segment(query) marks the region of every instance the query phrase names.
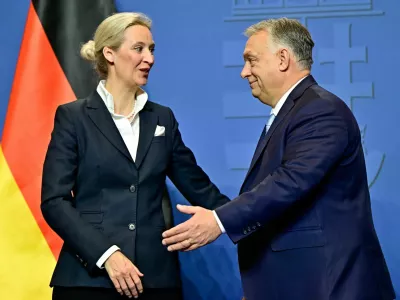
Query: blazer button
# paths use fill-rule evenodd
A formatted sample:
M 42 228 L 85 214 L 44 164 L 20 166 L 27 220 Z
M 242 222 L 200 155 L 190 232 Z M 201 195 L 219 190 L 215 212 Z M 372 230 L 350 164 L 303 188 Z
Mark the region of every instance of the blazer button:
M 128 225 L 128 227 L 130 231 L 134 231 L 136 227 L 135 228 L 135 224 L 131 223 Z
M 131 185 L 129 189 L 131 193 L 133 193 L 137 190 L 136 189 L 135 185 Z

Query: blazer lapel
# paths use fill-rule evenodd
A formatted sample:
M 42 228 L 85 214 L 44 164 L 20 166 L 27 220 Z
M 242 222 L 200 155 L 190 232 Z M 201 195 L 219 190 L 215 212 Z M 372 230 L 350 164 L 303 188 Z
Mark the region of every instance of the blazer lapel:
M 294 105 L 294 102 L 292 101 L 288 98 L 285 103 L 282 107 L 271 126 L 267 133 L 259 142 L 256 149 L 251 162 L 246 178 L 251 171 L 263 152 L 269 141 L 272 135 L 277 127 Z
M 313 77 L 310 75 L 302 81 L 289 95 L 279 112 L 267 133 L 263 138 L 261 138 L 257 146 L 254 154 L 249 168 L 242 186 L 243 189 L 244 184 L 255 165 L 258 160 L 266 147 L 271 137 L 275 130 L 286 116 L 293 107 L 297 99 L 301 97 L 307 88 L 316 83 Z
M 127 159 L 134 163 L 132 158 L 117 128 L 110 114 L 100 96 L 96 91 L 89 98 L 87 107 L 88 111 L 88 115 L 95 125 L 111 144 L 117 148 Z
M 138 169 L 143 161 L 149 149 L 151 143 L 154 137 L 155 130 L 158 123 L 158 116 L 153 112 L 151 107 L 147 103 L 140 113 L 140 128 L 139 143 L 137 151 L 136 161 L 135 162 Z

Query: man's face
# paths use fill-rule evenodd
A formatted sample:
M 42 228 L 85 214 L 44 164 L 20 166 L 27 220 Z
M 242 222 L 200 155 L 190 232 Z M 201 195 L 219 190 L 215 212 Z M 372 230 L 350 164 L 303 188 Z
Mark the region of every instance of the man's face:
M 252 91 L 252 95 L 264 103 L 271 106 L 274 100 L 274 91 L 279 88 L 281 71 L 279 70 L 280 60 L 277 54 L 270 49 L 269 37 L 267 31 L 261 31 L 251 35 L 246 44 L 243 55 L 245 63 L 240 77 L 247 79 L 250 85 Z

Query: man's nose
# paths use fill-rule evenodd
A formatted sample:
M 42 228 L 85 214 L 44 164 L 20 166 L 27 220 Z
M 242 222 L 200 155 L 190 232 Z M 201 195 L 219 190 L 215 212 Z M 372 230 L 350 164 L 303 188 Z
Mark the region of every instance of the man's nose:
M 247 63 L 246 63 L 243 68 L 241 72 L 241 76 L 243 79 L 248 77 L 249 75 L 250 77 L 251 71 L 250 73 L 250 68 L 249 68 Z

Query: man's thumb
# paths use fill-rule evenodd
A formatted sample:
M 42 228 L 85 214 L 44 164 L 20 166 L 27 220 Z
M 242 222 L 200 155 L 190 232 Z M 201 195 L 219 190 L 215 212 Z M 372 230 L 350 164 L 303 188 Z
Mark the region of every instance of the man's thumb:
M 192 215 L 196 213 L 197 211 L 197 207 L 184 205 L 178 204 L 177 207 L 177 209 L 181 212 L 185 214 L 189 214 Z

